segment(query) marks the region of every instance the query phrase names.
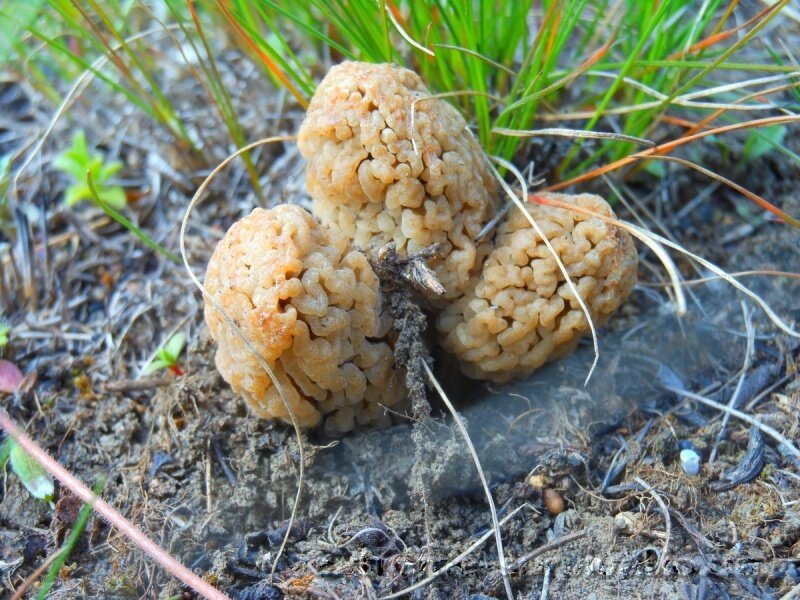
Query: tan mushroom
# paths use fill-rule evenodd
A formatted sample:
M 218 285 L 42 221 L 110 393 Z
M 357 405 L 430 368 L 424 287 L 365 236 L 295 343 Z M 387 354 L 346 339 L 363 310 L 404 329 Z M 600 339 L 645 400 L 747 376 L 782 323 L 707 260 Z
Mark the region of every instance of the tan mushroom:
M 298 147 L 308 162 L 306 183 L 313 200 L 314 214 L 324 223 L 340 230 L 359 247 L 376 255 L 380 248 L 393 241 L 400 256 L 416 253 L 433 244 L 439 244 L 440 257 L 430 263 L 445 289 L 444 299 L 452 300 L 464 295 L 490 249 L 490 243 L 475 244 L 473 240 L 494 214 L 496 185 L 483 153 L 459 112 L 444 100 L 436 98 L 415 103 L 413 145 L 411 123 L 412 102 L 431 96 L 419 76 L 411 71 L 393 65 L 346 62 L 332 68 L 315 91 L 299 134 Z
M 554 258 L 522 212 L 514 209 L 499 226 L 494 239 L 494 248 L 483 266 L 480 280 L 474 289 L 446 308 L 437 318 L 437 328 L 444 337 L 441 345 L 460 359 L 463 371 L 470 377 L 500 381 L 527 376 L 546 362 L 564 356 L 574 350 L 580 338 L 590 330 L 587 319 Z M 602 325 L 629 295 L 636 282 L 638 257 L 630 236 L 619 228 L 603 220 L 558 207 L 533 204 L 527 209 L 550 241 L 590 311 L 595 325 Z M 578 206 L 606 216 L 614 216 L 610 206 L 600 197 L 586 194 L 582 195 L 542 194 L 543 197 Z
M 325 429 L 344 433 L 357 425 L 380 423 L 388 420 L 383 406 L 393 406 L 406 396 L 401 375 L 395 370 L 392 349 L 384 339 L 390 324 L 382 312 L 378 280 L 364 254 L 353 249 L 343 234 L 318 224 L 307 211 L 295 206 L 283 205 L 268 210 L 258 209 L 232 226 L 214 252 L 207 269 L 205 285 L 275 373 L 301 427 L 314 427 L 324 420 Z M 243 395 L 257 416 L 289 420 L 288 412 L 267 373 L 213 305 L 206 302 L 205 320 L 217 345 L 216 364 L 225 381 Z

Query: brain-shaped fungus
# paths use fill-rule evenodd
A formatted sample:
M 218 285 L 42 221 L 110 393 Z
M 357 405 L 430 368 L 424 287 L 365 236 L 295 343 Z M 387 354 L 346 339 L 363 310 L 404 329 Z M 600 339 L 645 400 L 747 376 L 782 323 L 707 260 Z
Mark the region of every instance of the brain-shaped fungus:
M 400 255 L 413 254 L 434 243 L 439 243 L 440 258 L 431 260 L 431 265 L 445 289 L 444 299 L 456 299 L 468 289 L 470 278 L 477 273 L 490 248 L 488 242 L 477 246 L 473 241 L 494 213 L 496 186 L 480 146 L 467 129 L 466 122 L 454 107 L 437 98 L 415 103 L 414 138 L 418 152 L 413 149 L 411 133 L 412 102 L 430 95 L 419 76 L 411 71 L 391 65 L 345 62 L 331 69 L 315 91 L 299 134 L 298 147 L 308 162 L 306 183 L 314 202 L 314 213 L 323 223 L 338 228 L 359 247 L 373 252 L 393 240 Z
M 381 405 L 392 406 L 405 397 L 402 378 L 394 368 L 393 351 L 387 342 L 380 339 L 388 332 L 388 319 L 382 316 L 379 282 L 364 254 L 352 249 L 344 235 L 317 223 L 309 213 L 299 207 L 284 205 L 268 210 L 258 209 L 232 226 L 218 245 L 208 265 L 205 285 L 273 370 L 301 427 L 315 427 L 324 417 L 326 430 L 348 431 L 358 424 L 379 423 L 387 419 Z M 219 371 L 234 390 L 242 394 L 259 417 L 289 419 L 287 410 L 265 370 L 212 304 L 206 302 L 205 319 L 218 346 L 215 360 Z
M 574 349 L 582 335 L 590 331 L 585 315 L 552 255 L 522 212 L 515 209 L 499 227 L 494 240 L 494 249 L 484 264 L 480 280 L 474 290 L 447 308 L 438 316 L 437 327 L 444 336 L 443 347 L 458 357 L 465 373 L 471 377 L 498 381 L 527 376 L 546 362 L 566 355 Z M 556 251 L 598 326 L 603 324 L 628 296 L 636 282 L 638 257 L 630 236 L 619 228 L 603 220 L 563 208 L 534 204 L 528 210 Z M 602 198 L 592 195 L 541 194 L 545 198 L 571 204 L 607 216 L 613 216 L 612 210 Z

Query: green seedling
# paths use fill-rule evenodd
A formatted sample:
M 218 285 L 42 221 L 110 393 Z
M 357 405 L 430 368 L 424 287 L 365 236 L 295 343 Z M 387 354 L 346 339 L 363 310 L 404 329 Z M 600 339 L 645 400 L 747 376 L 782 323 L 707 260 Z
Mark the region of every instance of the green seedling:
M 178 365 L 178 359 L 186 343 L 186 338 L 185 334 L 179 332 L 172 336 L 165 345 L 158 350 L 156 356 L 143 370 L 143 374 L 151 374 L 162 369 L 168 369 L 178 376 L 182 376 L 184 372 Z
M 11 327 L 8 321 L 4 317 L 0 316 L 0 349 L 4 348 L 8 344 Z
M 72 206 L 83 200 L 92 200 L 93 196 L 87 182 L 87 172 L 91 173 L 91 177 L 98 195 L 106 204 L 117 210 L 123 210 L 127 203 L 125 192 L 121 186 L 109 184 L 109 180 L 122 168 L 122 163 L 118 161 L 106 162 L 102 153 L 90 153 L 84 131 L 78 131 L 75 135 L 71 146 L 55 159 L 54 166 L 71 177 L 73 181 L 66 191 L 64 200 L 67 206 Z
M 9 438 L 0 446 L 0 466 L 8 460 L 12 469 L 27 490 L 37 499 L 52 503 L 54 496 L 54 481 L 44 468 L 23 450 L 14 440 Z
M 1 156 L 0 157 L 0 204 L 4 204 L 6 195 L 8 189 L 10 172 L 11 170 L 12 158 L 12 154 L 6 154 Z

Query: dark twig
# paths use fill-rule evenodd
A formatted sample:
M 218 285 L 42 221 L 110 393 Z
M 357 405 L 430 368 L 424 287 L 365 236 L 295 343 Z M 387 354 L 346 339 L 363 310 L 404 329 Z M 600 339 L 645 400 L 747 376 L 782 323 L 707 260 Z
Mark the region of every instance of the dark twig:
M 527 554 L 517 559 L 509 565 L 509 571 L 517 570 L 532 560 L 546 553 L 561 547 L 576 540 L 586 537 L 589 533 L 589 529 L 585 529 L 570 533 L 555 539 L 539 547 Z
M 664 544 L 662 552 L 660 553 L 656 569 L 656 575 L 662 571 L 667 555 L 671 538 L 671 520 L 669 510 L 658 492 L 651 486 L 639 477 L 635 477 L 635 481 L 644 487 L 646 491 L 650 494 L 660 507 L 665 523 L 666 530 Z
M 211 438 L 210 442 L 211 448 L 227 479 L 231 486 L 235 486 L 237 481 L 236 476 L 231 468 L 222 452 L 218 442 L 215 438 Z

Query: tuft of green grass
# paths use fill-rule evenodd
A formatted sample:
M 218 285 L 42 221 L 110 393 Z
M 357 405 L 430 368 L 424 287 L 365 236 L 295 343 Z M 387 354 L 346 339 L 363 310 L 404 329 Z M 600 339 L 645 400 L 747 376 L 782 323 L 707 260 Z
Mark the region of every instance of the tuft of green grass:
M 232 0 L 226 3 L 206 1 L 204 5 L 261 64 L 274 83 L 285 86 L 304 106 L 313 92 L 314 82 L 320 75 L 319 62 L 326 57 L 397 63 L 421 72 L 434 93 L 444 94 L 461 109 L 488 153 L 512 160 L 523 142 L 519 137 L 502 135 L 498 130 L 530 130 L 541 116 L 577 109 L 587 114 L 580 129 L 610 131 L 637 138 L 657 137 L 661 120 L 675 112 L 688 112 L 681 96 L 713 88 L 716 69 L 743 69 L 755 72 L 792 72 L 783 64 L 729 62 L 776 16 L 789 0 L 780 0 L 743 24 L 735 25 L 731 15 L 737 3 L 726 0 L 664 0 L 660 2 L 640 2 L 633 0 L 524 0 L 516 2 L 497 0 L 356 0 L 304 0 L 288 4 L 274 0 Z M 634 147 L 623 139 L 609 139 L 594 145 L 591 152 L 582 154 L 581 142 L 577 140 L 558 170 L 568 178 L 606 160 L 614 161 L 630 154 Z M 577 100 L 566 93 L 570 85 L 583 91 Z M 701 116 L 708 109 L 692 108 Z
M 74 135 L 71 146 L 58 155 L 54 161 L 55 168 L 71 177 L 72 182 L 65 192 L 64 202 L 70 207 L 83 200 L 93 200 L 93 194 L 87 181 L 87 172 L 91 174 L 91 179 L 95 186 L 97 197 L 105 204 L 118 211 L 124 209 L 128 203 L 124 189 L 120 186 L 108 183 L 124 165 L 118 161 L 107 161 L 102 153 L 89 151 L 84 130 L 79 130 Z

